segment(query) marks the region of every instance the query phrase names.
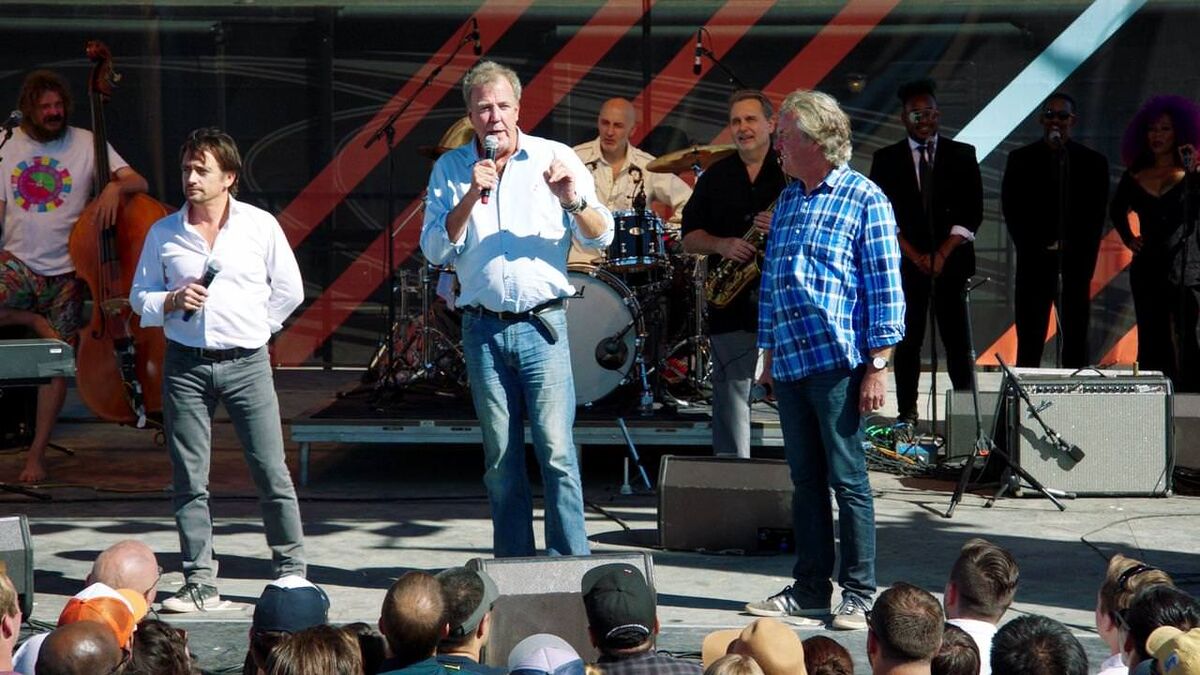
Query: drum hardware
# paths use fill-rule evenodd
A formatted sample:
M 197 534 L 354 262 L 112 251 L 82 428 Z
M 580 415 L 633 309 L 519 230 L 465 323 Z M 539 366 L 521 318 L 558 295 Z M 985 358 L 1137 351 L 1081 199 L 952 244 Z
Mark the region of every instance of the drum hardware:
M 694 171 L 697 177 L 714 163 L 734 153 L 738 147 L 733 144 L 724 144 L 720 145 L 696 145 L 678 150 L 661 156 L 645 165 L 647 170 L 658 173 L 684 173 L 688 171 Z

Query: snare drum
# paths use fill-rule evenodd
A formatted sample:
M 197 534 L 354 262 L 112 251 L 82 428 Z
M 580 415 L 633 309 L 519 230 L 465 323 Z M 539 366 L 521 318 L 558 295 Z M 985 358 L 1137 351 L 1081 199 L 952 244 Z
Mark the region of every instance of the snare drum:
M 663 243 L 664 228 L 661 219 L 650 209 L 617 211 L 613 213 L 615 225 L 613 243 L 608 246 L 606 267 L 620 272 L 644 269 L 661 262 L 665 262 L 667 258 Z
M 618 277 L 600 268 L 572 264 L 568 270 L 568 278 L 576 293 L 567 302 L 568 335 L 577 406 L 589 405 L 605 397 L 627 380 L 636 360 L 637 336 L 643 332 L 638 302 L 633 293 Z

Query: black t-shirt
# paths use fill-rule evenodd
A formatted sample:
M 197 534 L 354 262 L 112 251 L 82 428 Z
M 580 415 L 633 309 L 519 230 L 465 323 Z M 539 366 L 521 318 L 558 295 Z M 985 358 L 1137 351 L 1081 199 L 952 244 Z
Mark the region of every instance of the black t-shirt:
M 691 231 L 702 230 L 711 235 L 721 237 L 742 237 L 752 226 L 752 216 L 771 206 L 787 183 L 775 151 L 770 149 L 753 184 L 739 155 L 735 154 L 714 164 L 701 175 L 690 198 L 683 211 L 682 233 L 685 237 Z M 754 283 L 722 310 L 709 305 L 709 334 L 718 334 L 736 331 L 757 331 L 758 284 Z M 709 255 L 708 268 L 711 273 L 723 258 L 719 254 Z
M 456 654 L 437 654 L 436 659 L 449 673 L 465 673 L 481 675 L 506 675 L 506 669 L 479 663 L 468 657 Z

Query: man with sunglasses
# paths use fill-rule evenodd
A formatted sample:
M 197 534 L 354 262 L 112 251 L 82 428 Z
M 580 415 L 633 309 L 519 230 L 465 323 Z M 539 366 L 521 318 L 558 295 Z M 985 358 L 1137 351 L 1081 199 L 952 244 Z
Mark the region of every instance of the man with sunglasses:
M 1017 366 L 1040 367 L 1051 303 L 1060 306 L 1058 316 L 1062 367 L 1079 368 L 1090 364 L 1088 337 L 1090 287 L 1103 228 L 1109 188 L 1108 161 L 1103 155 L 1071 139 L 1078 116 L 1074 99 L 1062 92 L 1053 93 L 1039 110 L 1038 118 L 1042 128 L 1042 138 L 1009 154 L 1003 178 L 1001 200 L 1004 218 L 1017 252 L 1015 287 L 1015 317 L 1017 336 Z
M 972 368 L 964 291 L 968 279 L 975 272 L 974 237 L 982 221 L 982 183 L 974 147 L 939 135 L 940 115 L 933 80 L 920 80 L 902 85 L 896 93 L 903 107 L 901 118 L 907 133 L 906 138 L 875 152 L 869 177 L 887 194 L 895 211 L 902 257 L 901 274 L 906 305 L 904 338 L 895 349 L 894 366 L 899 420 L 914 425 L 918 418 L 917 395 L 921 363 L 921 351 L 930 305 L 945 352 L 945 361 L 954 389 L 969 389 Z

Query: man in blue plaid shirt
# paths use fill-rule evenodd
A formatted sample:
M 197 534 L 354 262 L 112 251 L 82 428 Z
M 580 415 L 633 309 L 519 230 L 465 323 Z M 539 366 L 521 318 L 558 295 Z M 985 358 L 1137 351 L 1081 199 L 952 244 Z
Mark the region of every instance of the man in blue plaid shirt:
M 873 501 L 863 453 L 860 414 L 880 409 L 884 402 L 888 359 L 905 332 L 897 227 L 890 201 L 876 185 L 847 165 L 851 154 L 849 119 L 831 96 L 800 89 L 784 101 L 774 141 L 786 173 L 797 179 L 781 194 L 772 219 L 760 294 L 758 344 L 764 351 L 764 383 L 773 384 L 794 488 L 793 515 L 797 557 L 793 570 L 794 583 L 764 601 L 748 603 L 746 610 L 755 615 L 805 617 L 814 626 L 831 613 L 834 629 L 864 629 L 875 588 L 875 531 Z M 840 564 L 836 578 L 842 590 L 840 604 L 830 612 L 835 555 L 830 493 L 831 487 L 839 509 Z

